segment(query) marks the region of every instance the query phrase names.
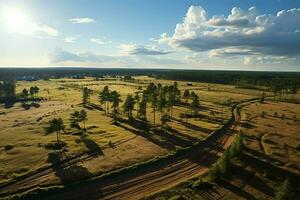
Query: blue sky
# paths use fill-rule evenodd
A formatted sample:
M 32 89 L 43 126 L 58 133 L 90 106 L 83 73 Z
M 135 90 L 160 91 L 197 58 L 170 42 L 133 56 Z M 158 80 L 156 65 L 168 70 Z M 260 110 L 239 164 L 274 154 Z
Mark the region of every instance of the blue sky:
M 0 0 L 0 66 L 7 67 L 81 66 L 98 67 L 126 67 L 200 69 L 257 70 L 269 70 L 300 71 L 300 1 L 290 0 L 260 0 L 254 1 L 200 0 L 196 1 L 182 0 L 96 0 L 85 1 L 81 0 L 39 0 Z

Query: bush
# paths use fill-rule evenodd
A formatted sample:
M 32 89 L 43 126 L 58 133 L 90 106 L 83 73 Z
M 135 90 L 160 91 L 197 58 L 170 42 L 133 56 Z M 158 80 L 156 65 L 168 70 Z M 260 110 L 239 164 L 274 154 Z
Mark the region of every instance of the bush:
M 45 145 L 45 148 L 48 149 L 57 150 L 62 148 L 66 146 L 66 143 L 61 141 L 58 143 L 55 141 L 56 142 L 52 142 Z
M 8 151 L 9 150 L 13 149 L 14 146 L 12 145 L 5 145 L 4 148 L 4 150 Z
M 275 199 L 278 200 L 294 200 L 295 198 L 295 192 L 292 184 L 290 180 L 291 179 L 285 179 L 285 180 L 281 185 L 277 192 L 276 193 Z

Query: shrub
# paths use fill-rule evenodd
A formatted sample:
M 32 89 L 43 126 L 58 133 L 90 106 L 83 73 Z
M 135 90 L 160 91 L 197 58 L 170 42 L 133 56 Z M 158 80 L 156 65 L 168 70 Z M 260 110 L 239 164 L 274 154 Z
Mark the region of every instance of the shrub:
M 294 200 L 295 198 L 295 192 L 292 184 L 290 180 L 291 179 L 285 179 L 285 180 L 281 185 L 277 192 L 276 193 L 275 199 L 278 200 Z
M 14 146 L 12 145 L 5 145 L 4 148 L 6 151 L 13 149 Z

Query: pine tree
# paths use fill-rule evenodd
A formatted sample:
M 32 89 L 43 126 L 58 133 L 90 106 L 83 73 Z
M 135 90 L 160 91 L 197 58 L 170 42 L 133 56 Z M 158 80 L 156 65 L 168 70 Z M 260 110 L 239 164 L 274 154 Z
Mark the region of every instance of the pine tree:
M 145 120 L 146 120 L 147 114 L 146 116 L 147 108 L 147 104 L 145 96 L 143 94 L 143 97 L 139 105 L 138 116 Z
M 55 118 L 53 119 L 48 122 L 49 126 L 45 128 L 47 133 L 49 134 L 50 133 L 56 132 L 57 138 L 57 143 L 61 142 L 60 141 L 60 131 L 64 130 L 65 128 L 63 121 L 61 118 Z
M 100 92 L 99 96 L 99 100 L 102 106 L 104 104 L 105 115 L 106 114 L 109 112 L 107 104 L 109 100 L 110 96 L 110 94 L 108 86 L 105 86 L 103 90 Z
M 22 92 L 22 96 L 23 98 L 27 98 L 29 94 L 28 90 L 24 88 Z
M 283 183 L 281 185 L 279 189 L 276 193 L 275 198 L 277 200 L 292 200 L 296 199 L 295 196 L 295 192 L 292 184 L 290 180 L 290 179 L 286 178 L 288 179 L 285 179 Z
M 155 128 L 156 123 L 154 122 L 156 122 L 155 118 L 156 110 L 158 102 L 156 101 L 158 101 L 157 96 L 155 93 L 152 93 L 151 100 L 151 105 L 153 109 L 153 113 L 154 121 L 153 123 Z
M 83 122 L 84 130 L 86 130 L 86 128 L 85 124 L 86 126 L 87 114 L 85 110 L 81 110 L 79 114 L 79 120 L 77 121 L 82 122 Z
M 185 100 L 186 105 L 188 105 L 188 99 L 190 98 L 190 94 L 189 90 L 185 90 L 183 96 L 183 97 Z M 188 110 L 187 108 L 186 115 L 186 124 L 188 121 Z
M 90 90 L 86 87 L 84 87 L 82 91 L 82 101 L 83 105 L 87 105 L 85 104 L 89 103 L 90 94 Z
M 112 101 L 113 115 L 115 121 L 117 117 L 117 116 L 119 113 L 119 104 L 121 100 L 120 98 L 120 94 L 116 91 L 112 91 L 114 92 L 111 92 L 110 96 L 111 96 Z
M 198 115 L 199 105 L 200 107 L 199 98 L 195 93 L 193 96 L 192 103 L 190 105 L 191 110 L 193 111 L 193 115 L 196 116 Z
M 70 126 L 73 128 L 75 128 L 79 130 L 81 129 L 79 124 L 80 120 L 80 112 L 78 111 L 73 111 L 75 112 L 71 113 L 70 122 Z
M 128 95 L 124 103 L 123 108 L 124 109 L 124 113 L 127 113 L 128 118 L 132 118 L 132 110 L 133 112 L 135 102 L 133 97 L 132 95 Z

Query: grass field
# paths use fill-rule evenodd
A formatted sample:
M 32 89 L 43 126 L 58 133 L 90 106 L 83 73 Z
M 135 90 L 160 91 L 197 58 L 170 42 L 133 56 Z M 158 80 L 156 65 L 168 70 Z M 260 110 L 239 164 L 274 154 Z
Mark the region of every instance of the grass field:
M 154 199 L 158 200 L 167 199 L 224 199 L 228 200 L 233 199 L 274 199 L 276 192 L 285 178 L 290 177 L 294 182 L 293 188 L 297 191 L 295 196 L 299 196 L 299 191 L 300 185 L 298 180 L 300 172 L 300 156 L 299 152 L 300 142 L 300 137 L 299 132 L 300 122 L 299 118 L 300 114 L 300 105 L 283 102 L 266 101 L 263 103 L 254 103 L 244 106 L 241 111 L 242 120 L 241 123 L 241 133 L 245 138 L 245 148 L 240 156 L 231 161 L 232 165 L 229 177 L 223 179 L 215 182 L 210 182 L 205 188 L 194 188 L 193 186 L 197 179 L 186 182 L 166 191 L 154 195 L 145 199 Z M 205 175 L 203 181 L 209 176 Z
M 159 83 L 163 85 L 172 85 L 173 81 L 156 79 L 144 76 L 137 76 L 134 81 L 129 82 L 116 78 L 106 78 L 97 80 L 93 78 L 79 79 L 65 78 L 31 82 L 21 81 L 17 83 L 17 92 L 35 85 L 41 88 L 38 96 L 43 98 L 39 107 L 32 107 L 26 111 L 19 102 L 10 107 L 0 106 L 0 112 L 1 129 L 0 133 L 0 176 L 2 184 L 7 183 L 23 176 L 74 158 L 78 158 L 79 162 L 67 170 L 60 170 L 43 176 L 30 183 L 30 186 L 60 184 L 106 172 L 148 160 L 157 156 L 164 155 L 181 147 L 186 147 L 202 139 L 221 126 L 230 116 L 230 105 L 262 96 L 262 91 L 238 88 L 230 85 L 199 83 L 194 82 L 187 86 L 187 82 L 179 81 L 178 86 L 182 94 L 187 89 L 196 93 L 200 98 L 200 110 L 199 117 L 190 118 L 187 122 L 182 116 L 188 109 L 182 105 L 175 105 L 173 119 L 167 122 L 166 128 L 160 129 L 160 112 L 156 111 L 156 120 L 157 128 L 144 131 L 141 122 L 137 120 L 132 121 L 128 120 L 125 114 L 121 114 L 118 123 L 113 123 L 112 114 L 105 114 L 98 99 L 99 93 L 107 85 L 111 91 L 115 90 L 119 92 L 123 102 L 128 94 L 135 94 L 140 88 L 145 89 L 150 82 Z M 299 174 L 300 170 L 299 161 L 299 122 L 300 105 L 296 104 L 271 101 L 275 99 L 271 97 L 263 103 L 256 103 L 243 106 L 242 113 L 241 133 L 246 136 L 247 152 L 253 157 L 264 160 L 284 170 Z M 46 134 L 45 129 L 49 120 L 59 116 L 64 120 L 66 127 L 61 139 L 66 145 L 63 150 L 58 152 L 48 146 L 56 141 L 56 134 Z M 76 130 L 70 127 L 69 119 L 72 111 L 85 109 L 89 118 L 86 123 L 87 134 L 82 135 Z M 89 105 L 83 106 L 82 102 L 82 87 L 88 87 L 92 92 Z M 148 124 L 152 126 L 154 122 L 153 110 L 148 104 L 147 113 Z M 189 188 L 183 187 L 178 187 L 170 190 L 180 196 L 182 192 L 186 193 Z M 227 191 L 229 197 L 236 194 L 220 185 L 216 187 L 221 191 Z M 243 180 L 239 177 L 232 179 L 232 184 L 241 184 Z M 266 184 L 270 183 L 273 189 L 277 183 L 264 179 Z M 155 196 L 156 199 L 164 199 L 168 191 L 162 195 Z M 244 167 L 242 161 L 236 161 L 237 166 Z M 195 195 L 191 190 L 186 199 Z M 298 93 L 292 97 L 298 99 Z M 266 92 L 269 97 L 273 94 Z M 137 114 L 134 109 L 133 116 Z
M 26 174 L 54 164 L 63 160 L 77 156 L 83 153 L 98 152 L 81 163 L 82 173 L 88 175 L 97 174 L 143 161 L 172 151 L 179 147 L 188 146 L 203 138 L 221 126 L 223 121 L 227 120 L 230 115 L 229 107 L 217 104 L 213 101 L 208 101 L 207 95 L 201 93 L 199 88 L 195 89 L 201 98 L 200 118 L 190 118 L 187 123 L 180 117 L 180 113 L 184 113 L 187 108 L 180 106 L 175 106 L 173 120 L 167 122 L 169 128 L 163 132 L 159 129 L 155 131 L 151 130 L 146 133 L 142 133 L 136 123 L 130 123 L 123 114 L 122 119 L 118 125 L 113 124 L 111 116 L 104 113 L 99 107 L 98 94 L 107 84 L 111 90 L 117 90 L 121 95 L 123 101 L 128 94 L 133 94 L 140 86 L 145 87 L 148 83 L 143 84 L 139 82 L 126 82 L 114 79 L 98 80 L 91 78 L 84 79 L 55 79 L 46 81 L 27 82 L 23 81 L 17 82 L 17 92 L 35 85 L 41 88 L 38 96 L 44 98 L 40 103 L 40 107 L 32 107 L 28 110 L 23 109 L 19 102 L 8 108 L 1 105 L 0 110 L 1 131 L 0 129 L 0 177 L 2 182 L 8 182 Z M 54 150 L 45 147 L 50 143 L 53 143 L 56 139 L 55 133 L 47 135 L 44 129 L 51 118 L 60 117 L 64 120 L 67 128 L 61 138 L 67 145 L 62 156 L 57 160 L 52 158 Z M 85 109 L 88 115 L 87 125 L 87 135 L 83 137 L 77 134 L 76 130 L 69 127 L 70 112 Z M 40 180 L 40 184 L 55 184 L 65 181 L 65 176 L 52 173 Z M 82 107 L 82 89 L 84 85 L 93 91 L 89 106 Z M 153 125 L 153 114 L 150 105 L 147 111 L 148 124 Z M 187 88 L 185 82 L 179 82 L 179 87 L 182 92 L 186 89 L 193 91 L 195 87 Z M 149 77 L 150 81 L 163 84 L 173 84 L 173 81 L 161 80 L 153 80 Z M 160 113 L 156 111 L 156 123 L 160 126 Z M 218 98 L 218 92 L 209 91 L 213 94 L 208 98 Z M 230 98 L 234 99 L 236 94 L 228 92 Z M 246 96 L 235 101 L 254 96 Z M 147 80 L 147 77 L 138 77 Z M 108 143 L 114 144 L 112 148 Z M 136 116 L 136 111 L 132 114 Z

